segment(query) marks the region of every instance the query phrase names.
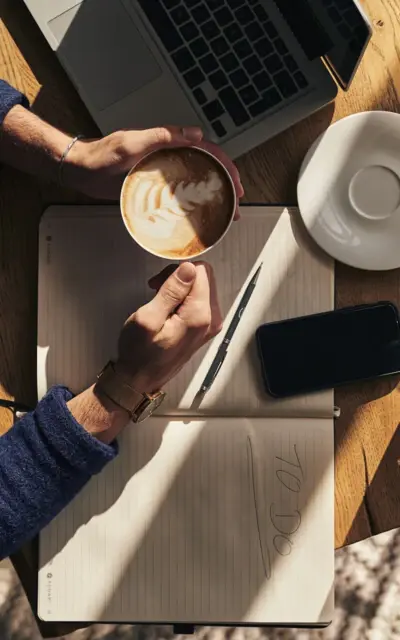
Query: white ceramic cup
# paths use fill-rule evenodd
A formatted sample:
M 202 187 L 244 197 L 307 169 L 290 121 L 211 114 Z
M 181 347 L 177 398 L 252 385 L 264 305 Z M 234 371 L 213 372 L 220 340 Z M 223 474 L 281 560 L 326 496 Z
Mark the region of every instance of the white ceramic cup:
M 127 219 L 134 217 L 130 212 L 130 207 L 134 207 L 134 199 L 129 199 L 126 195 L 130 177 L 142 163 L 152 155 L 157 154 L 161 149 L 156 150 L 144 156 L 134 165 L 125 178 L 121 191 L 120 198 L 120 208 L 123 221 L 128 232 L 139 246 L 151 254 L 163 259 L 176 262 L 180 262 L 199 258 L 205 254 L 221 242 L 228 232 L 234 220 L 237 207 L 237 197 L 235 187 L 231 175 L 227 169 L 217 157 L 208 151 L 196 146 L 182 148 L 187 148 L 210 157 L 227 178 L 227 184 L 231 187 L 232 207 L 232 212 L 228 223 L 224 231 L 216 241 L 216 242 L 202 251 L 191 255 L 177 257 L 173 256 L 168 256 L 155 252 L 144 244 L 138 239 L 128 223 Z

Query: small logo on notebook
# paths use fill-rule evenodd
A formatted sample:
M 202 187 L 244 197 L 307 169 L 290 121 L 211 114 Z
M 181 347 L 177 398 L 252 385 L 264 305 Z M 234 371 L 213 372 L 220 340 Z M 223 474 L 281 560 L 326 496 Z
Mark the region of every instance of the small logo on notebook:
M 51 612 L 52 598 L 52 584 L 53 574 L 50 572 L 46 574 L 47 581 L 46 582 L 46 588 L 47 604 L 48 610 L 47 608 L 47 613 L 50 614 Z

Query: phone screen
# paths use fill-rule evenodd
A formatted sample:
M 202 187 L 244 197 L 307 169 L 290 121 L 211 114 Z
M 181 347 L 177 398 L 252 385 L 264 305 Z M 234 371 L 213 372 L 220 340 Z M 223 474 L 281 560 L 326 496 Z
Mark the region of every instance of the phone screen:
M 323 3 L 327 18 L 330 22 L 329 30 L 332 35 L 332 45 L 326 53 L 326 59 L 332 71 L 335 75 L 343 88 L 348 88 L 371 36 L 372 30 L 360 7 L 355 4 L 353 0 L 327 0 Z
M 334 75 L 343 88 L 348 88 L 371 36 L 372 30 L 367 18 L 360 5 L 354 0 L 290 0 L 274 0 L 309 59 L 313 60 L 319 57 L 324 57 Z
M 263 325 L 257 330 L 257 340 L 264 378 L 268 392 L 277 397 L 293 395 L 337 386 L 349 382 L 394 373 L 400 370 L 400 346 L 395 343 L 400 340 L 399 315 L 395 306 L 385 302 L 331 312 Z

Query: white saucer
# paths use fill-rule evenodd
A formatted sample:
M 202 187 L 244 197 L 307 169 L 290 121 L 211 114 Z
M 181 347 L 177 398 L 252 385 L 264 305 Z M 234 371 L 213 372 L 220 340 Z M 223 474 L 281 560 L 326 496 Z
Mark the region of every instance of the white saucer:
M 358 268 L 372 270 L 387 270 L 400 267 L 400 114 L 377 111 L 356 114 L 335 123 L 314 143 L 303 161 L 297 188 L 299 206 L 305 225 L 316 242 L 331 256 L 344 263 Z

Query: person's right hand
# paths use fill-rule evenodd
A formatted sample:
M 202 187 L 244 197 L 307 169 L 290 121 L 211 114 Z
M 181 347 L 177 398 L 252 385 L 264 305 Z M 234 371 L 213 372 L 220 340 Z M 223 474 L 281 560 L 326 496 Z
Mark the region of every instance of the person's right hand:
M 127 321 L 120 335 L 116 370 L 129 379 L 129 384 L 139 392 L 150 393 L 158 391 L 173 377 L 201 346 L 218 333 L 222 326 L 222 319 L 217 298 L 215 279 L 211 266 L 203 262 L 196 263 L 182 263 L 168 278 L 171 269 L 167 268 L 153 280 L 161 285 L 152 301 L 137 310 Z
M 212 153 L 226 168 L 230 174 L 234 184 L 238 202 L 244 193 L 239 173 L 235 165 L 223 150 L 215 144 L 203 140 L 203 131 L 197 127 L 183 127 L 169 126 L 143 130 L 129 130 L 117 131 L 103 138 L 92 140 L 80 140 L 76 142 L 67 156 L 63 170 L 63 180 L 64 184 L 95 198 L 102 198 L 114 200 L 119 198 L 123 181 L 128 171 L 148 153 L 164 148 L 199 146 Z M 240 216 L 237 210 L 236 218 Z

